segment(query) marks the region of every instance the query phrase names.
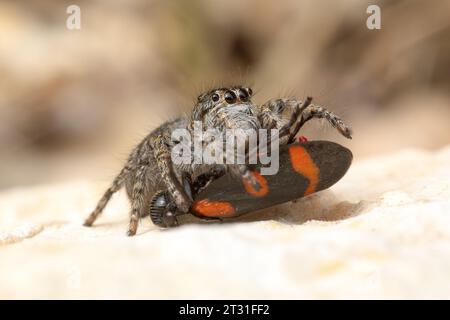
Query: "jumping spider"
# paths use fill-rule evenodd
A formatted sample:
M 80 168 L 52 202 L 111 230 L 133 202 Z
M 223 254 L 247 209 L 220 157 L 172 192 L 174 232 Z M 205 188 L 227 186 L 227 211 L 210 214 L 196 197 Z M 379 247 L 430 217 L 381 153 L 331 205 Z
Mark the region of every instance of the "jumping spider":
M 228 170 L 245 177 L 249 171 L 245 165 L 216 164 L 212 165 L 176 165 L 171 162 L 171 150 L 177 142 L 171 139 L 172 130 L 183 128 L 192 132 L 194 121 L 201 121 L 204 130 L 215 128 L 222 130 L 239 128 L 244 129 L 279 129 L 280 144 L 288 144 L 294 142 L 297 134 L 302 126 L 312 118 L 324 118 L 345 137 L 351 138 L 351 130 L 339 117 L 322 107 L 311 104 L 312 98 L 308 97 L 305 101 L 289 98 L 273 99 L 259 106 L 252 102 L 252 88 L 236 86 L 227 88 L 218 88 L 204 93 L 199 96 L 190 116 L 181 117 L 173 121 L 165 123 L 146 136 L 132 151 L 125 165 L 101 198 L 95 209 L 84 222 L 84 226 L 91 226 L 100 215 L 113 194 L 124 186 L 131 203 L 130 221 L 127 234 L 131 236 L 136 234 L 139 219 L 149 214 L 151 202 L 155 195 L 162 191 L 167 192 L 176 205 L 178 212 L 187 213 L 192 202 L 192 197 L 183 184 L 186 178 L 192 182 L 200 181 L 219 175 Z M 165 223 L 175 224 L 177 218 L 173 217 Z

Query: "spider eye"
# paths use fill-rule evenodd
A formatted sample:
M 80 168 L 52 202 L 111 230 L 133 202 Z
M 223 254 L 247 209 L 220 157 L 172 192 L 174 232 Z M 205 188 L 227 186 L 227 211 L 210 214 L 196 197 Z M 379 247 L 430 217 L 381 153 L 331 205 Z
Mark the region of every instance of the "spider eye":
M 216 93 L 215 92 L 212 96 L 213 103 L 214 102 L 218 102 L 220 98 L 220 96 Z
M 236 95 L 231 91 L 227 91 L 224 96 L 226 102 L 229 104 L 235 103 L 237 99 Z
M 247 91 L 250 97 L 251 96 L 253 95 L 253 90 L 251 88 L 247 88 Z
M 239 98 L 242 102 L 247 102 L 249 98 L 249 95 L 247 91 L 243 89 L 238 90 Z

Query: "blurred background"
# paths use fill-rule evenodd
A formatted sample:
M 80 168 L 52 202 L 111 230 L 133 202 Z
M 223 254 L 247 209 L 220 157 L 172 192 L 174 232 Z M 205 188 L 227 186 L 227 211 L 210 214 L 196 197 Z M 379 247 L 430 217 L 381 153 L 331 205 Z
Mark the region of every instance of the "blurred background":
M 229 83 L 251 85 L 256 93 L 254 101 L 261 104 L 271 97 L 312 95 L 315 101 L 342 116 L 354 128 L 354 140 L 348 141 L 320 121 L 310 122 L 302 133 L 311 139 L 328 139 L 342 143 L 353 150 L 356 161 L 406 148 L 436 149 L 450 142 L 450 1 L 401 0 L 389 1 L 340 0 L 316 1 L 203 0 L 185 1 L 109 0 L 69 1 L 32 0 L 28 1 L 0 1 L 0 189 L 78 179 L 107 182 L 119 169 L 132 147 L 153 128 L 165 121 L 190 110 L 198 94 L 207 88 Z M 367 6 L 374 3 L 381 7 L 381 30 L 367 30 Z M 81 9 L 81 30 L 66 29 L 67 7 L 76 3 Z

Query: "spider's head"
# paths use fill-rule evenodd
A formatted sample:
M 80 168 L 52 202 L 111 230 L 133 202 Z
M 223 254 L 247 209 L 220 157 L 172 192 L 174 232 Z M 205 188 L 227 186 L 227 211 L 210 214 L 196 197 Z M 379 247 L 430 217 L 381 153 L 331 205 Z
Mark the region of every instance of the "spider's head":
M 198 96 L 197 101 L 192 114 L 192 120 L 202 121 L 204 129 L 213 128 L 223 129 L 224 128 L 237 128 L 246 129 L 256 127 L 255 106 L 251 100 L 253 92 L 251 88 L 239 86 L 234 86 L 227 88 L 217 88 L 204 93 Z
M 246 87 L 234 86 L 236 87 L 224 88 L 218 88 L 205 92 L 198 96 L 197 101 L 198 104 L 208 104 L 212 106 L 218 106 L 220 105 L 225 106 L 242 103 L 251 103 L 252 92 L 253 93 L 251 88 Z

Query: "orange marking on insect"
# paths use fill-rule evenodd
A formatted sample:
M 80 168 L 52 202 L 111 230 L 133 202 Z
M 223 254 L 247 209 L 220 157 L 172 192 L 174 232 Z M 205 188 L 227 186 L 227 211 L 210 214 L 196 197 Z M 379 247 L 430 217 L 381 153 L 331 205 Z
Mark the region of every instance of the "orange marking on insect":
M 267 181 L 259 172 L 253 171 L 251 173 L 255 179 L 256 179 L 258 184 L 257 188 L 253 185 L 249 178 L 243 178 L 243 182 L 246 192 L 256 197 L 262 197 L 266 195 L 268 193 L 269 189 Z
M 319 178 L 319 169 L 314 162 L 307 151 L 301 146 L 293 146 L 289 148 L 290 158 L 292 165 L 293 169 L 304 176 L 309 180 L 309 184 L 307 188 L 304 193 L 305 196 L 315 192 L 318 182 Z
M 230 217 L 235 215 L 235 210 L 233 206 L 228 202 L 215 201 L 211 201 L 207 199 L 205 199 L 194 202 L 191 208 L 192 211 L 197 214 L 206 217 Z

